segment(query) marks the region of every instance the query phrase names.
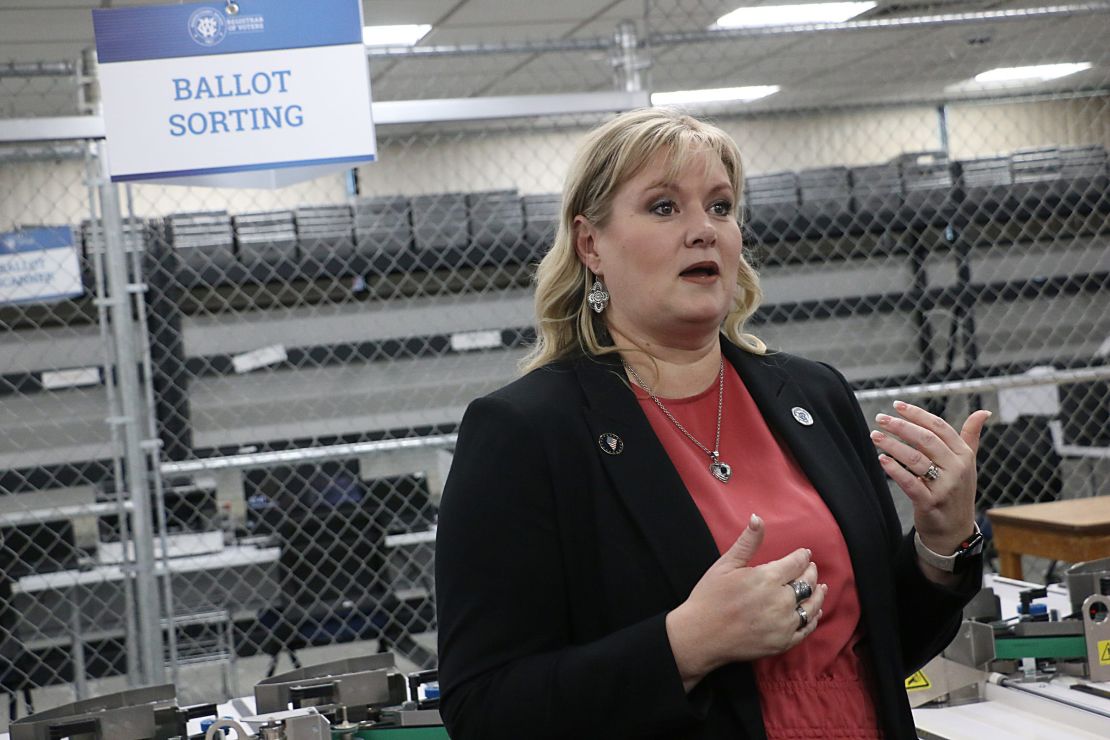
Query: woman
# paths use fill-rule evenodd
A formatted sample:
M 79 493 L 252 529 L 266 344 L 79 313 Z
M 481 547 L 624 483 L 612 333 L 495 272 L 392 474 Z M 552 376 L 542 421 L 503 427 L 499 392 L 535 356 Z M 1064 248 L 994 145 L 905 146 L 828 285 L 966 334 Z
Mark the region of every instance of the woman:
M 958 626 L 961 607 L 978 589 L 982 563 L 972 542 L 975 448 L 987 411 L 973 413 L 960 433 L 918 407 L 899 403 L 870 435 L 846 380 L 831 367 L 767 350 L 742 328 L 761 297 L 757 277 L 743 258 L 737 206 L 743 180 L 737 146 L 719 129 L 672 111 L 656 109 L 625 113 L 594 131 L 583 144 L 566 182 L 557 239 L 537 271 L 538 342 L 519 381 L 472 403 L 465 414 L 439 517 L 437 565 L 442 713 L 455 739 L 916 737 L 902 681 L 948 643 Z M 900 485 L 913 502 L 916 534 L 902 536 L 883 471 Z

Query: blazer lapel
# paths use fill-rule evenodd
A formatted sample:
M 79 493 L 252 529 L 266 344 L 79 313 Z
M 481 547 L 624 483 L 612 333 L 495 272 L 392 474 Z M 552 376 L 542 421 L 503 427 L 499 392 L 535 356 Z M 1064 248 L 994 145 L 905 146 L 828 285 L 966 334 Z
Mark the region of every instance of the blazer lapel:
M 771 430 L 788 449 L 829 509 L 840 528 L 847 545 L 858 577 L 869 555 L 865 551 L 866 543 L 874 540 L 876 528 L 882 525 L 880 518 L 866 516 L 868 497 L 860 490 L 870 482 L 861 479 L 845 457 L 846 451 L 836 442 L 830 429 L 843 425 L 841 421 L 825 417 L 831 413 L 826 404 L 814 402 L 780 365 L 781 359 L 775 355 L 759 356 L 743 351 L 722 338 L 724 354 L 737 370 Z M 796 419 L 794 408 L 809 414 L 813 424 L 807 425 Z
M 597 454 L 618 495 L 654 551 L 676 598 L 684 599 L 706 570 L 720 556 L 710 531 L 639 405 L 633 393 L 621 380 L 623 373 L 618 358 L 613 357 L 585 358 L 576 363 L 576 371 L 587 400 L 585 415 Z M 609 454 L 602 450 L 601 437 L 614 434 L 624 443 L 620 454 Z

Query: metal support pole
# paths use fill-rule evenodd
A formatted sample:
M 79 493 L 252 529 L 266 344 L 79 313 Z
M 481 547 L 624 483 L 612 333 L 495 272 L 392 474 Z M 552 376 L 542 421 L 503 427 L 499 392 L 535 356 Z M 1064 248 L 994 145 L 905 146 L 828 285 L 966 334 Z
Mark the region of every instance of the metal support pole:
M 638 92 L 643 89 L 641 71 L 645 66 L 639 57 L 637 32 L 635 24 L 630 21 L 622 21 L 618 25 L 615 35 L 615 45 L 613 63 L 614 67 L 618 70 L 621 78 L 621 86 L 625 92 Z
M 882 401 L 900 398 L 927 398 L 953 394 L 970 395 L 975 393 L 996 391 L 1004 389 L 1092 382 L 1096 382 L 1110 379 L 1110 364 L 1066 370 L 1057 370 L 1033 375 L 1025 374 L 980 378 L 855 391 L 855 395 L 860 402 Z
M 70 77 L 74 72 L 74 64 L 69 61 L 60 61 L 58 62 L 44 62 L 22 63 L 11 62 L 0 64 L 0 78 L 19 77 L 23 78 L 44 77 Z
M 948 108 L 947 104 L 942 104 L 937 107 L 938 133 L 938 137 L 941 151 L 945 153 L 946 157 L 949 156 L 950 148 L 948 118 Z
M 146 452 L 142 446 L 143 428 L 142 390 L 138 370 L 141 359 L 135 347 L 135 331 L 121 216 L 117 187 L 110 179 L 106 146 L 101 142 L 99 191 L 103 226 L 103 235 L 109 291 L 109 309 L 116 352 L 117 388 L 123 417 L 119 420 L 124 444 L 126 482 L 133 508 L 134 567 L 141 676 L 144 683 L 163 683 L 164 677 L 162 636 L 153 543 L 153 521 Z
M 76 599 L 70 604 L 71 660 L 72 658 L 75 698 L 80 701 L 89 697 L 84 641 L 82 637 L 81 623 L 82 604 Z M 70 590 L 75 598 L 82 592 L 79 587 Z
M 98 62 L 94 47 L 83 48 L 77 67 L 76 74 L 78 101 L 78 111 L 84 114 L 95 113 L 99 112 L 101 102 L 98 75 Z
M 104 383 L 110 420 L 123 417 L 116 391 L 116 374 L 114 368 L 115 349 L 110 329 L 108 293 L 102 231 L 103 223 L 98 206 L 99 166 L 94 143 L 86 141 L 86 180 L 94 238 L 91 243 L 89 254 L 94 269 L 95 299 L 101 344 L 105 348 L 103 371 Z M 109 422 L 113 454 L 111 459 L 113 488 L 120 541 L 122 552 L 129 552 L 131 539 L 129 519 L 131 507 L 125 496 L 120 430 L 117 424 Z M 131 577 L 125 577 L 123 581 L 125 608 L 124 612 L 126 657 L 128 686 L 133 689 L 141 684 L 138 660 L 138 644 L 134 589 Z
M 147 428 L 147 439 L 143 446 L 149 457 L 149 479 L 153 490 L 157 529 L 165 575 L 161 580 L 161 589 L 164 621 L 168 626 L 165 632 L 168 643 L 168 658 L 172 683 L 177 684 L 179 676 L 178 656 L 175 625 L 175 609 L 173 589 L 169 566 L 170 550 L 168 542 L 167 519 L 163 483 L 159 468 L 162 446 L 162 442 L 158 437 L 154 388 L 154 374 L 150 345 L 151 331 L 147 320 L 148 308 L 143 290 L 131 291 L 134 311 L 138 321 L 139 335 L 145 339 L 140 346 L 143 376 L 146 380 L 143 386 Z M 125 188 L 128 219 L 131 228 L 125 237 L 131 274 L 136 282 L 150 286 L 145 282 L 144 259 L 146 230 L 136 233 L 134 226 L 139 222 L 135 215 L 131 187 L 129 183 Z

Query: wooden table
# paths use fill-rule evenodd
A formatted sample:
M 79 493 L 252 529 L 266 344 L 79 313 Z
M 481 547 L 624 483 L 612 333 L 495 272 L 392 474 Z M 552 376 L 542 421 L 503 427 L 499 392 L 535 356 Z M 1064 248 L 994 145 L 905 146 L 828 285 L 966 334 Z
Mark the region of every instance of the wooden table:
M 1000 557 L 1000 576 L 1018 579 L 1023 578 L 1021 554 L 1038 556 L 1071 563 L 1110 557 L 1110 496 L 1099 497 L 990 509 L 987 513 L 992 525 L 994 542 Z

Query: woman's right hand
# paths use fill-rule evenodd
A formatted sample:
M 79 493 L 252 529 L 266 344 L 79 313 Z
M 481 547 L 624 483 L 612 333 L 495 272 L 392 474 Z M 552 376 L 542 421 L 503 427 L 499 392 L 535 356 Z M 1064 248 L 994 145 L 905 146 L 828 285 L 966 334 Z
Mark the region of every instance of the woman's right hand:
M 818 625 L 827 585 L 817 583 L 817 568 L 808 549 L 802 548 L 778 560 L 754 567 L 747 565 L 763 541 L 764 531 L 763 521 L 753 514 L 749 525 L 737 540 L 703 575 L 686 600 L 666 616 L 667 633 L 685 689 L 689 691 L 708 673 L 720 666 L 732 662 L 750 661 L 789 650 L 810 635 Z M 813 588 L 813 594 L 801 603 L 809 618 L 808 624 L 800 630 L 794 591 L 789 585 L 794 580 L 805 580 Z

